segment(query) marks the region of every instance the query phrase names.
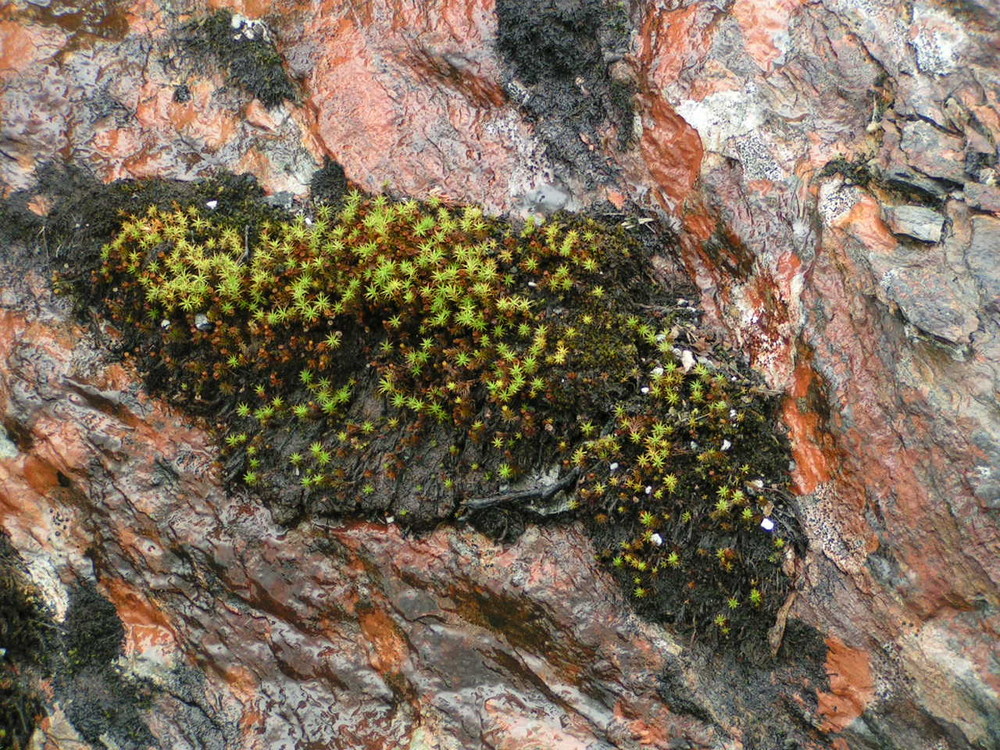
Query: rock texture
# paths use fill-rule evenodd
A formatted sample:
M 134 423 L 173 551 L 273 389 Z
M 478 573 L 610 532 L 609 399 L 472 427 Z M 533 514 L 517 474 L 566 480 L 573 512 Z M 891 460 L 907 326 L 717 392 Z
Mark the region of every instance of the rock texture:
M 506 548 L 459 527 L 408 540 L 391 527 L 279 528 L 249 499 L 220 492 L 209 437 L 143 393 L 128 369 L 99 354 L 38 276 L 23 276 L 25 258 L 5 250 L 0 336 L 0 506 L 3 524 L 55 622 L 64 622 L 87 586 L 112 603 L 124 627 L 123 673 L 154 705 L 142 715 L 146 734 L 80 714 L 87 686 L 52 677 L 36 747 L 79 747 L 78 740 L 167 747 L 697 747 L 1000 748 L 1000 687 L 994 650 L 1000 624 L 1000 418 L 996 406 L 1000 368 L 1000 189 L 997 178 L 1000 6 L 989 0 L 961 2 L 853 0 L 629 3 L 625 51 L 606 25 L 587 25 L 589 2 L 553 3 L 545 23 L 565 23 L 601 65 L 524 82 L 498 47 L 498 10 L 490 0 L 213 3 L 267 22 L 300 98 L 268 110 L 229 83 L 218 66 L 184 56 L 176 37 L 185 22 L 210 10 L 199 2 L 13 3 L 0 8 L 0 184 L 5 195 L 33 188 L 40 167 L 52 161 L 88 166 L 103 180 L 150 175 L 192 179 L 222 168 L 253 173 L 270 192 L 301 195 L 325 155 L 361 185 L 421 196 L 436 191 L 507 213 L 530 210 L 540 189 L 573 207 L 633 203 L 683 229 L 685 264 L 712 319 L 786 397 L 784 415 L 793 442 L 797 507 L 810 539 L 783 653 L 767 668 L 728 659 L 633 618 L 573 527 L 534 529 Z M 635 119 L 578 122 L 567 106 L 610 91 L 611 80 L 634 90 Z M 46 195 L 30 204 L 44 214 Z

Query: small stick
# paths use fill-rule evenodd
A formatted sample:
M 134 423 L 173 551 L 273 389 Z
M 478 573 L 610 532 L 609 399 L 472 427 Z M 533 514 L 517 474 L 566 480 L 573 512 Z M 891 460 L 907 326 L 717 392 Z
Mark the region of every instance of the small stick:
M 466 501 L 460 514 L 460 518 L 468 513 L 482 510 L 499 505 L 510 504 L 533 499 L 544 501 L 550 500 L 559 492 L 574 484 L 580 473 L 579 468 L 575 468 L 552 484 L 478 498 L 472 498 Z

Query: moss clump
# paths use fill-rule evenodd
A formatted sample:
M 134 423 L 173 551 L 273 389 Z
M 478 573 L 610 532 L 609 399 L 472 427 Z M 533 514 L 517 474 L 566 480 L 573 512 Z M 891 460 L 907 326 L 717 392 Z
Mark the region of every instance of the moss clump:
M 499 0 L 496 4 L 498 50 L 510 69 L 505 81 L 512 96 L 536 124 L 538 136 L 544 141 L 550 158 L 571 163 L 590 179 L 607 173 L 607 168 L 586 143 L 606 139 L 609 124 L 616 130 L 619 149 L 625 149 L 632 145 L 635 85 L 621 72 L 613 76 L 614 63 L 629 53 L 631 23 L 625 4 L 603 0 L 577 0 L 570 2 L 551 0 Z M 528 87 L 530 94 L 526 95 L 521 86 Z
M 722 634 L 752 631 L 771 620 L 760 613 L 772 613 L 783 601 L 787 585 L 780 568 L 793 528 L 777 519 L 785 486 L 781 478 L 788 459 L 785 444 L 769 427 L 774 422 L 773 406 L 749 377 L 729 367 L 698 364 L 688 371 L 670 359 L 639 377 L 641 397 L 618 405 L 603 434 L 577 447 L 573 460 L 584 470 L 576 488 L 579 499 L 591 509 L 590 519 L 595 536 L 602 542 L 602 555 L 645 612 L 666 614 L 673 622 L 694 626 L 710 623 Z
M 226 72 L 230 81 L 258 99 L 268 108 L 276 107 L 286 99 L 291 100 L 295 98 L 295 90 L 283 66 L 283 59 L 277 51 L 264 24 L 237 17 L 227 10 L 221 10 L 186 27 L 188 47 L 196 53 L 213 57 Z
M 36 681 L 47 670 L 46 659 L 50 624 L 36 592 L 22 571 L 23 562 L 11 546 L 6 532 L 0 529 L 0 748 L 27 748 L 42 708 Z
M 114 605 L 100 594 L 91 584 L 85 583 L 71 589 L 66 617 L 62 627 L 63 653 L 55 681 L 56 695 L 65 704 L 67 717 L 83 738 L 95 747 L 148 747 L 155 743 L 143 717 L 143 712 L 150 707 L 152 686 L 144 681 L 124 674 L 117 668 L 116 661 L 121 656 L 125 632 Z
M 850 184 L 866 187 L 874 181 L 878 180 L 865 159 L 859 159 L 855 161 L 850 161 L 843 157 L 838 157 L 825 164 L 818 174 L 818 178 L 840 175 Z
M 465 512 L 493 510 L 576 490 L 564 506 L 585 518 L 605 558 L 640 604 L 655 616 L 725 634 L 748 629 L 781 603 L 787 583 L 780 571 L 782 536 L 761 531 L 760 523 L 780 502 L 787 453 L 772 431 L 771 403 L 751 379 L 719 356 L 685 369 L 678 353 L 692 314 L 661 299 L 645 279 L 645 252 L 622 228 L 568 215 L 518 230 L 471 208 L 350 194 L 339 209 L 319 205 L 310 220 L 302 216 L 264 223 L 257 237 L 241 232 L 240 223 L 192 208 L 153 208 L 129 219 L 103 251 L 94 286 L 153 383 L 202 413 L 218 415 L 229 473 L 285 509 L 287 521 L 299 513 L 392 514 L 410 526 L 426 526 Z M 547 482 L 538 478 L 555 468 L 560 476 Z

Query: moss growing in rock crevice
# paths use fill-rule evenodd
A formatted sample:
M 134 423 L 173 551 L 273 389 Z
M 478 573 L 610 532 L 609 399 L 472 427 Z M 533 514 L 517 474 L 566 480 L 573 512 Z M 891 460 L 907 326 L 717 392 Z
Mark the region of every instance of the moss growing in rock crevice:
M 220 10 L 185 27 L 185 42 L 189 49 L 197 54 L 211 57 L 222 67 L 230 81 L 261 101 L 268 108 L 278 107 L 285 99 L 291 100 L 295 99 L 295 89 L 284 68 L 284 61 L 276 49 L 267 27 L 261 21 L 253 21 L 233 14 L 228 10 Z
M 37 594 L 23 570 L 23 563 L 17 553 L 11 546 L 6 532 L 0 529 L 0 748 L 26 748 L 41 711 L 41 698 L 36 681 L 48 670 L 47 658 L 51 637 L 51 625 Z
M 625 150 L 632 144 L 635 86 L 622 60 L 630 49 L 631 22 L 624 4 L 607 0 L 577 0 L 570 2 L 551 0 L 497 0 L 497 48 L 509 69 L 505 84 L 512 97 L 536 123 L 537 134 L 545 144 L 550 158 L 573 166 L 575 172 L 589 179 L 611 176 L 608 165 L 589 144 L 599 142 L 606 134 L 609 126 L 615 129 L 618 148 Z
M 258 234 L 242 233 L 239 223 L 192 206 L 138 212 L 105 247 L 93 286 L 153 384 L 193 409 L 217 419 L 229 476 L 267 497 L 286 523 L 304 514 L 391 516 L 418 529 L 460 515 L 516 514 L 521 507 L 562 497 L 560 509 L 584 519 L 600 551 L 637 605 L 651 616 L 723 635 L 756 631 L 769 625 L 789 586 L 780 565 L 796 529 L 783 507 L 787 448 L 774 431 L 773 401 L 737 363 L 709 346 L 695 347 L 694 312 L 663 296 L 647 278 L 644 248 L 621 227 L 567 214 L 520 229 L 483 215 L 478 209 L 354 194 L 338 209 L 319 205 L 311 217 L 288 217 L 263 223 Z
M 65 621 L 57 626 L 23 568 L 24 564 L 11 545 L 6 533 L 0 528 L 0 748 L 26 748 L 52 696 L 61 703 L 71 724 L 92 747 L 105 748 L 107 739 L 116 747 L 148 747 L 153 739 L 141 715 L 148 706 L 151 686 L 122 675 L 117 665 L 125 633 L 114 606 L 87 583 L 71 589 Z
M 67 717 L 83 738 L 95 747 L 139 748 L 152 746 L 154 739 L 143 718 L 143 710 L 149 707 L 153 689 L 151 684 L 124 675 L 116 664 L 124 643 L 124 629 L 113 604 L 105 598 L 88 582 L 71 588 L 66 618 L 62 627 L 63 649 L 55 681 L 56 695 L 64 703 Z

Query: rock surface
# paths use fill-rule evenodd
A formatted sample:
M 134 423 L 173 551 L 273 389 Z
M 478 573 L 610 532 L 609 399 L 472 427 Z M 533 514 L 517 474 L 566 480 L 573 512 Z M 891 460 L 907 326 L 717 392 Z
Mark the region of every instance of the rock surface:
M 4 195 L 33 188 L 41 166 L 52 161 L 88 166 L 103 180 L 151 175 L 192 179 L 221 168 L 254 173 L 269 192 L 301 195 L 325 155 L 339 161 L 352 181 L 423 197 L 434 190 L 502 212 L 525 210 L 538 190 L 556 186 L 571 207 L 634 203 L 683 229 L 685 264 L 715 325 L 786 395 L 784 415 L 794 446 L 797 507 L 811 547 L 800 567 L 785 650 L 770 667 L 752 667 L 638 621 L 591 559 L 585 536 L 572 527 L 533 529 L 505 548 L 463 528 L 444 528 L 423 539 L 406 539 L 390 526 L 279 529 L 251 499 L 220 492 L 208 435 L 141 392 L 133 373 L 101 354 L 21 257 L 5 249 L 0 335 L 0 506 L 3 525 L 54 620 L 63 622 L 85 583 L 113 604 L 124 627 L 123 671 L 150 695 L 145 730 L 160 747 L 684 747 L 987 748 L 1000 746 L 1000 687 L 994 658 L 1000 619 L 1000 472 L 997 146 L 1000 130 L 997 3 L 857 0 L 630 3 L 628 23 L 637 31 L 623 54 L 605 25 L 573 26 L 599 66 L 524 82 L 498 48 L 498 17 L 492 0 L 212 3 L 266 22 L 301 96 L 269 110 L 229 83 L 218 66 L 185 56 L 174 43 L 181 27 L 208 7 L 143 0 L 79 4 L 55 0 L 46 7 L 16 1 L 0 9 L 0 181 Z M 86 685 L 53 679 L 35 746 L 76 747 L 82 732 L 120 742 L 122 727 L 79 715 Z M 637 106 L 631 136 L 620 118 L 582 123 L 558 107 L 605 96 L 613 81 L 629 82 Z M 886 206 L 913 205 L 946 218 L 933 247 L 907 245 L 883 219 Z M 30 203 L 45 214 L 46 195 Z
M 936 243 L 940 241 L 944 225 L 944 218 L 934 210 L 918 206 L 887 206 L 884 210 L 887 222 L 891 230 L 895 234 L 930 243 Z

